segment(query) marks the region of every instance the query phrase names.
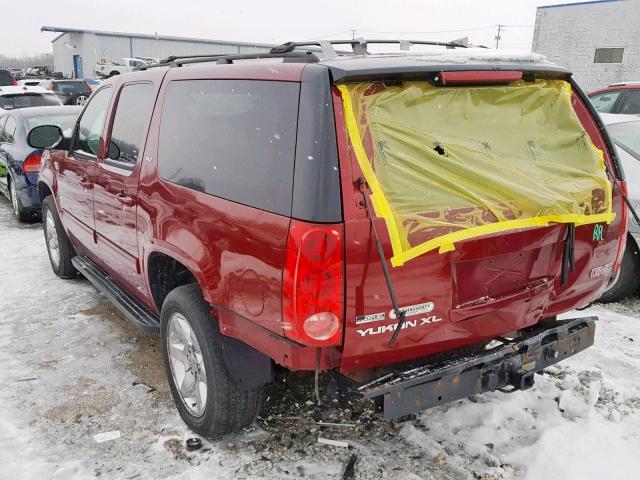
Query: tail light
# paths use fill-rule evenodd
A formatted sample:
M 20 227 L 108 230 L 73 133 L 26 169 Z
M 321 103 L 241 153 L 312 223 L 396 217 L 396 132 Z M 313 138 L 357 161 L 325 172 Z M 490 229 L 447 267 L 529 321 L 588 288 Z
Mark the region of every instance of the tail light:
M 621 198 L 622 205 L 620 231 L 620 236 L 617 253 L 615 258 L 613 270 L 617 272 L 621 264 L 626 246 L 628 226 L 628 208 L 623 198 Z M 628 198 L 627 193 L 628 191 L 626 182 L 618 179 L 618 183 L 621 191 L 624 198 Z
M 322 346 L 341 344 L 344 321 L 343 252 L 343 225 L 327 225 L 311 224 L 292 220 L 289 232 L 283 281 L 283 320 L 285 336 L 304 345 Z
M 13 79 L 12 80 L 12 84 L 13 86 L 17 86 L 18 84 L 15 78 Z
M 54 82 L 50 82 L 48 86 L 48 89 L 52 91 L 56 90 L 55 89 L 54 86 Z
M 41 152 L 34 152 L 25 159 L 22 166 L 22 171 L 25 173 L 38 173 L 39 171 L 41 160 Z
M 443 86 L 449 85 L 468 84 L 490 84 L 494 85 L 501 84 L 507 84 L 522 79 L 523 72 L 519 71 L 444 71 L 439 73 Z

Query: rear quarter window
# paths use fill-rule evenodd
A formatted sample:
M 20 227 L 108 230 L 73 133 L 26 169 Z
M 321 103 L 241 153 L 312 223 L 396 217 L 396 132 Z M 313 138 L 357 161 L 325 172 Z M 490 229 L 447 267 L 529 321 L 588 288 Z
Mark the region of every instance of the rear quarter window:
M 158 160 L 159 174 L 163 179 L 192 189 L 271 212 L 289 216 L 291 212 L 299 91 L 299 83 L 243 80 L 187 80 L 170 82 L 166 91 L 161 121 Z

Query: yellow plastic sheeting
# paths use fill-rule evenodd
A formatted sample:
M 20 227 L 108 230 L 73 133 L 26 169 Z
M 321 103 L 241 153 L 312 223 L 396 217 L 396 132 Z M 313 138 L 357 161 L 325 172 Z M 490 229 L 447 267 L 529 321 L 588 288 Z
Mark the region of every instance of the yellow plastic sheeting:
M 518 82 L 500 86 L 460 87 L 435 87 L 425 82 L 406 82 L 400 86 L 387 86 L 377 83 L 363 83 L 340 85 L 348 133 L 360 167 L 371 189 L 371 200 L 377 216 L 385 219 L 393 250 L 392 266 L 396 266 L 434 249 L 442 253 L 453 250 L 455 242 L 493 233 L 529 227 L 545 226 L 553 222 L 583 224 L 613 221 L 612 188 L 606 174 L 602 152 L 593 145 L 572 108 L 570 84 L 559 80 L 539 80 L 534 83 Z

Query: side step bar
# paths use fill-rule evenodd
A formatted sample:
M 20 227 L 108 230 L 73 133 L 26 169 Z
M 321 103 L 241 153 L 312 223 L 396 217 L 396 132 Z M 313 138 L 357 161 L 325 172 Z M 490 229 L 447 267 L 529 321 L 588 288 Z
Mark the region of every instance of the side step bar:
M 140 302 L 119 286 L 111 276 L 98 267 L 95 263 L 85 256 L 78 255 L 72 259 L 72 263 L 77 270 L 86 278 L 119 309 L 127 319 L 140 328 L 147 332 L 159 334 L 160 330 L 160 322 L 159 318 Z
M 524 335 L 511 341 L 503 340 L 503 345 L 469 356 L 459 358 L 438 364 L 429 364 L 403 371 L 393 372 L 358 387 L 357 392 L 365 399 L 375 399 L 376 409 L 388 419 L 393 419 L 473 395 L 498 390 L 503 391 L 526 390 L 534 385 L 534 373 L 563 360 L 593 345 L 597 318 L 592 316 L 558 321 L 529 329 Z

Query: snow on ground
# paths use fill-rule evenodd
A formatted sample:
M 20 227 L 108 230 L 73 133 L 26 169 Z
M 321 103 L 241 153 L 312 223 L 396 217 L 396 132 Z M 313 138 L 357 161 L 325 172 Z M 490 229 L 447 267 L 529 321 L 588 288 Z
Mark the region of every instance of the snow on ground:
M 305 376 L 284 377 L 269 393 L 261 422 L 244 433 L 204 444 L 203 450 L 187 452 L 183 441 L 191 435 L 175 411 L 164 376 L 157 337 L 144 334 L 128 324 L 85 279 L 62 281 L 51 273 L 40 224 L 20 226 L 12 218 L 8 202 L 0 198 L 0 385 L 0 479 L 148 479 L 304 478 L 491 479 L 637 479 L 640 447 L 640 299 L 610 306 L 599 306 L 569 315 L 599 315 L 595 346 L 536 377 L 536 386 L 526 392 L 486 394 L 436 408 L 402 422 L 386 422 L 374 416 L 368 407 L 341 403 L 321 415 L 324 420 L 353 424 L 354 428 L 319 428 L 315 422 L 318 411 L 305 402 L 313 399 Z M 318 435 L 351 443 L 350 449 L 317 444 Z M 93 436 L 118 431 L 120 437 L 98 443 Z M 344 469 L 352 457 L 355 461 L 352 475 Z

